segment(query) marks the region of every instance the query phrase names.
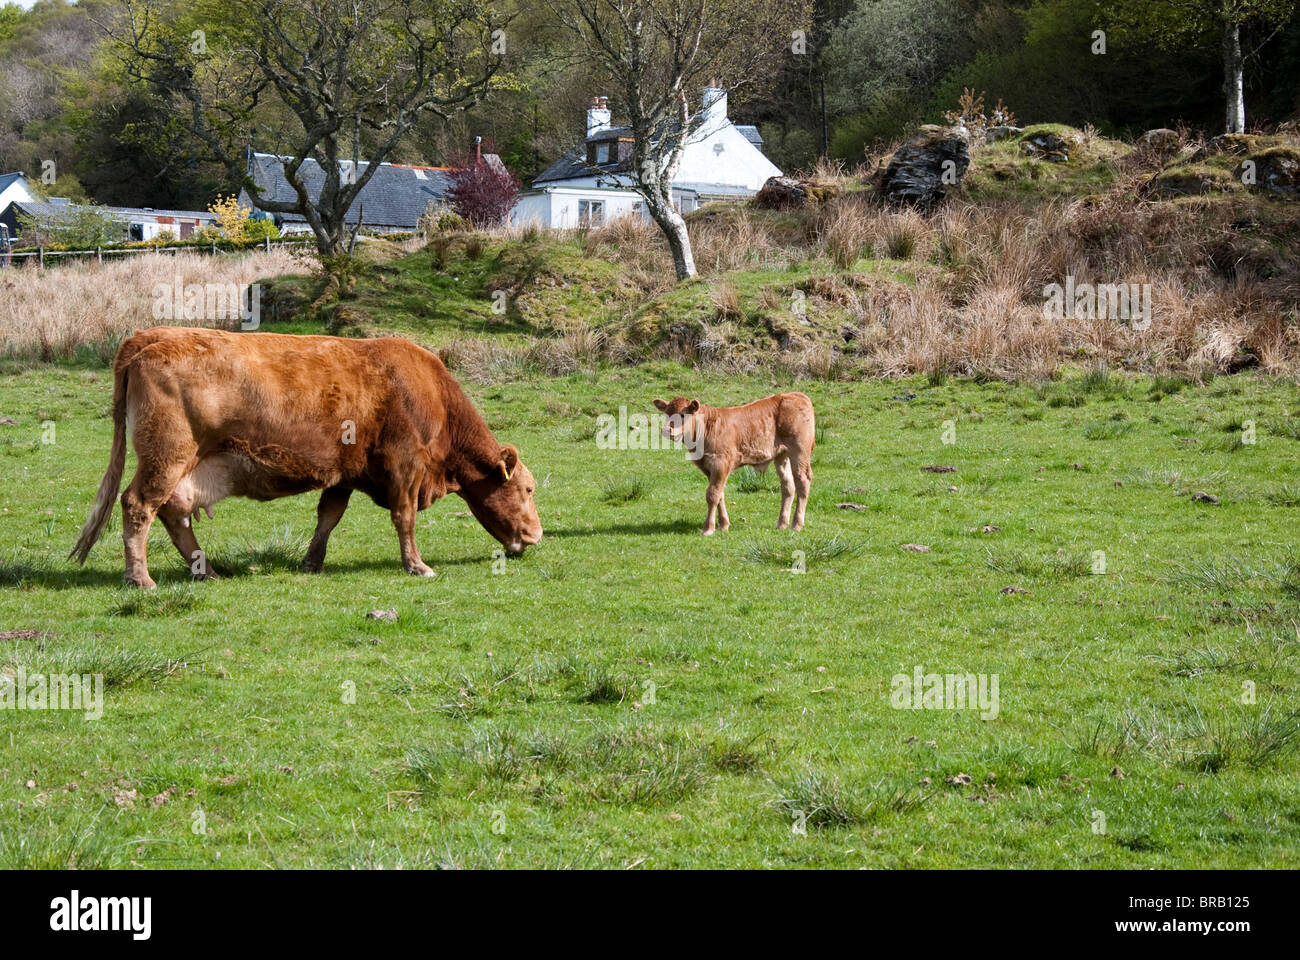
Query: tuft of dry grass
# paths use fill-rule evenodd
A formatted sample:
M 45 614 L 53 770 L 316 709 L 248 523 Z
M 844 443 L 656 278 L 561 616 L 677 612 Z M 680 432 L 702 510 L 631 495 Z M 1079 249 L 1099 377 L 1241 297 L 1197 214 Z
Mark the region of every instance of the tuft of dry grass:
M 179 278 L 181 284 L 209 283 L 244 286 L 275 275 L 310 272 L 311 266 L 301 253 L 283 248 L 213 256 L 189 252 L 176 254 L 142 253 L 98 263 L 88 260 L 39 268 L 34 263 L 0 272 L 0 351 L 4 356 L 47 361 L 75 358 L 80 351 L 89 349 L 110 362 L 120 341 L 134 331 L 166 323 L 230 327 L 228 320 L 167 321 L 154 318 L 155 292 L 160 286 L 172 288 Z

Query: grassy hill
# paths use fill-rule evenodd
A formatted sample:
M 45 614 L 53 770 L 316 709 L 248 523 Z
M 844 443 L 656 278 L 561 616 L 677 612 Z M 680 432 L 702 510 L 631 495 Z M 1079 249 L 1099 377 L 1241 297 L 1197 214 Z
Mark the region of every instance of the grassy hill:
M 1036 379 L 1053 376 L 1062 364 L 1107 364 L 1148 371 L 1226 372 L 1256 365 L 1272 372 L 1294 372 L 1300 353 L 1294 318 L 1300 295 L 1300 204 L 1244 186 L 1230 172 L 1244 160 L 1299 154 L 1291 137 L 1251 137 L 1213 146 L 1194 141 L 1165 156 L 1060 126 L 1039 126 L 1016 138 L 977 148 L 961 187 L 931 217 L 877 205 L 871 184 L 884 156 L 852 172 L 832 168 L 815 177 L 824 199 L 801 209 L 774 212 L 749 205 L 709 205 L 688 217 L 700 276 L 676 285 L 666 249 L 654 226 L 623 220 L 590 230 L 553 234 L 527 229 L 490 234 L 446 233 L 406 256 L 374 243 L 350 289 L 326 292 L 310 277 L 279 277 L 270 283 L 268 299 L 276 328 L 357 335 L 400 334 L 447 352 L 471 376 L 492 379 L 495 370 L 534 366 L 553 374 L 601 363 L 667 358 L 739 373 L 769 368 L 805 378 L 924 374 Z M 1152 322 L 1144 332 L 1116 319 L 1043 318 L 1043 288 L 1069 274 L 1082 283 L 1151 284 Z M 1047 132 L 1065 138 L 1069 160 L 1054 163 L 1025 153 L 1024 141 Z

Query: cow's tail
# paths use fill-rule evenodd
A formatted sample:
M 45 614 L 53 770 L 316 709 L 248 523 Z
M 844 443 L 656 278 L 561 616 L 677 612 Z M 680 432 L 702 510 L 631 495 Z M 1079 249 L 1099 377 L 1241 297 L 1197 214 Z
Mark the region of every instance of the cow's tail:
M 118 492 L 124 468 L 127 438 L 126 421 L 126 399 L 128 364 L 119 363 L 115 371 L 113 395 L 113 413 L 114 431 L 108 467 L 100 483 L 94 505 L 81 529 L 78 539 L 68 557 L 84 564 L 92 547 L 100 538 L 111 515 Z

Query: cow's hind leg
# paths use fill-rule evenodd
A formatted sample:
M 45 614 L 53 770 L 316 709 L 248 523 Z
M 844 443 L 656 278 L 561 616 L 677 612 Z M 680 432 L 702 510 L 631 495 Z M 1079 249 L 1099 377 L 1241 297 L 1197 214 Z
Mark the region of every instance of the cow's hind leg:
M 198 545 L 191 523 L 191 515 L 196 512 L 193 488 L 189 477 L 182 480 L 165 503 L 158 509 L 157 516 L 162 522 L 185 564 L 196 579 L 217 579 L 206 555 Z
M 806 506 L 813 476 L 810 461 L 810 454 L 806 451 L 800 451 L 794 469 L 794 482 L 797 501 L 792 528 L 797 531 L 802 529 L 804 525 Z
M 795 482 L 791 462 L 788 456 L 782 456 L 776 460 L 776 469 L 779 477 L 782 499 L 777 526 L 778 530 L 785 529 L 790 525 L 791 509 L 795 496 Z
M 162 465 L 157 461 L 142 462 L 131 482 L 121 496 L 123 532 L 126 560 L 126 581 L 143 589 L 157 586 L 149 574 L 147 563 L 147 543 L 150 528 L 155 517 L 187 472 L 187 462 L 179 458 Z M 177 543 L 178 549 L 185 550 L 181 543 Z M 190 530 L 190 541 L 194 540 Z M 198 549 L 195 541 L 193 549 Z
M 323 491 L 317 509 L 317 525 L 303 563 L 303 571 L 316 574 L 322 570 L 330 535 L 348 506 L 351 490 L 343 487 L 332 487 Z

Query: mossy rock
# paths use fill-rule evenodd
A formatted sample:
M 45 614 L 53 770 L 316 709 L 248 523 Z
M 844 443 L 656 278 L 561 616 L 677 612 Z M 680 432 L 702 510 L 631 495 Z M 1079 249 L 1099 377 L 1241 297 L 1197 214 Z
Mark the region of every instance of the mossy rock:
M 1229 171 L 1223 167 L 1203 164 L 1186 164 L 1162 171 L 1149 181 L 1147 189 L 1158 197 L 1169 199 L 1184 196 L 1194 196 L 1217 192 L 1228 192 L 1241 188 L 1243 184 Z
M 1291 199 L 1300 198 L 1300 149 L 1289 145 L 1275 146 L 1251 155 L 1249 159 L 1255 163 L 1255 188 L 1269 194 Z
M 381 332 L 368 314 L 354 307 L 342 304 L 335 304 L 322 309 L 321 318 L 325 323 L 326 329 L 330 335 L 364 338 L 380 336 Z
M 1025 128 L 1018 139 L 1021 152 L 1032 159 L 1058 163 L 1069 163 L 1071 152 L 1083 147 L 1084 139 L 1082 133 L 1076 129 L 1062 124 L 1037 124 Z

